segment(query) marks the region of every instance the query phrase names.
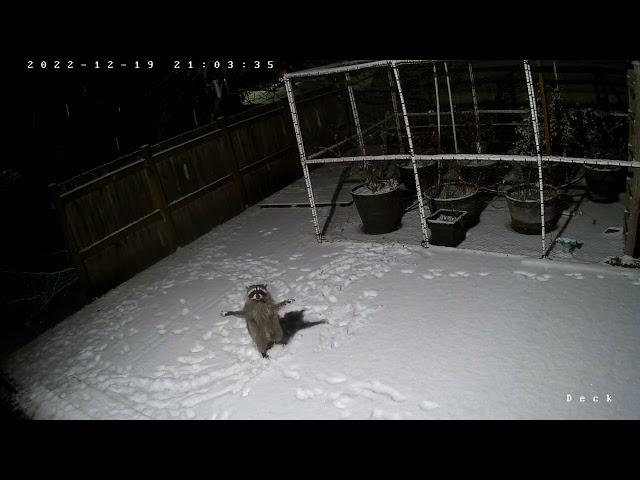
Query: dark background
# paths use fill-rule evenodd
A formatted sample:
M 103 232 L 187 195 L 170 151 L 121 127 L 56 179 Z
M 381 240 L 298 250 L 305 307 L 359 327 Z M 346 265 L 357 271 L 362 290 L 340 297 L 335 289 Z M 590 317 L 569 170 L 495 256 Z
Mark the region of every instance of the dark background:
M 52 203 L 49 185 L 65 180 L 138 149 L 144 144 L 151 145 L 215 121 L 218 117 L 232 115 L 255 107 L 241 102 L 246 91 L 271 88 L 284 72 L 328 63 L 332 60 L 287 60 L 270 57 L 217 57 L 222 67 L 214 68 L 212 59 L 196 56 L 164 56 L 110 57 L 33 55 L 21 57 L 12 73 L 12 94 L 7 98 L 13 119 L 0 169 L 0 215 L 4 233 L 0 236 L 1 324 L 0 357 L 88 302 L 79 288 Z M 128 68 L 105 68 L 111 58 L 115 65 L 126 63 Z M 225 68 L 228 59 L 234 60 L 234 69 Z M 74 69 L 67 69 L 67 60 L 74 60 Z M 274 69 L 267 68 L 267 60 L 274 60 Z M 139 60 L 141 69 L 132 69 L 135 60 Z M 152 69 L 147 68 L 147 60 L 155 62 Z M 53 69 L 55 60 L 60 60 L 59 69 Z M 256 60 L 262 62 L 259 69 L 253 68 Z M 100 69 L 93 68 L 96 60 L 100 62 Z M 180 61 L 180 69 L 175 69 L 175 60 Z M 191 60 L 195 68 L 186 68 Z M 33 59 L 33 69 L 26 68 Z M 214 81 L 218 81 L 219 98 Z M 246 68 L 240 66 L 245 60 Z

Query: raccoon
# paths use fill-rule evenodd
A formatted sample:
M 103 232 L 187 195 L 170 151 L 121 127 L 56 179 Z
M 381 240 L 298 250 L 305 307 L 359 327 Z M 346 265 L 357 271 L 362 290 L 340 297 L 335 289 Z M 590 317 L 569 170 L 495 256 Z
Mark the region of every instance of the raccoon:
M 246 319 L 248 331 L 257 348 L 264 358 L 268 358 L 267 351 L 276 343 L 280 343 L 283 338 L 283 331 L 278 313 L 279 309 L 288 304 L 294 302 L 294 299 L 288 299 L 276 304 L 265 284 L 249 285 L 246 290 L 246 300 L 243 309 L 239 311 L 225 311 L 221 312 L 222 317 L 231 315 Z

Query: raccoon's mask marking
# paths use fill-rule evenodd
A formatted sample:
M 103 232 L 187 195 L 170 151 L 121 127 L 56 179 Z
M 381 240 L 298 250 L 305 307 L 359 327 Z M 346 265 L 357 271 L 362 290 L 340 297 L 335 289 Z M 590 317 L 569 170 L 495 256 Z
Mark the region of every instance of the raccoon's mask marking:
M 266 288 L 266 284 L 259 284 L 255 285 L 251 285 L 247 287 L 247 297 L 255 301 L 263 301 L 266 297 L 267 299 L 268 293 Z

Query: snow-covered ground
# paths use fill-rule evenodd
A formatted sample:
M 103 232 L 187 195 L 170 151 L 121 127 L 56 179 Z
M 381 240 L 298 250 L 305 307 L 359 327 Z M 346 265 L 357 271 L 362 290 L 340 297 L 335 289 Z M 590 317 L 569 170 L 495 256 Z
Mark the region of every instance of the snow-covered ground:
M 509 419 L 640 418 L 640 271 L 598 264 L 574 263 L 441 247 L 421 248 L 418 237 L 409 242 L 377 243 L 377 238 L 316 243 L 308 208 L 261 208 L 256 205 L 101 297 L 14 354 L 3 367 L 21 388 L 20 404 L 35 418 L 166 419 Z M 220 310 L 241 309 L 246 284 L 267 283 L 276 299 L 295 298 L 282 312 L 302 312 L 305 321 L 325 320 L 329 323 L 299 331 L 288 345 L 271 348 L 271 359 L 263 359 L 254 348 L 242 319 L 220 316 Z M 344 214 L 349 207 L 336 207 L 332 213 L 334 220 Z M 324 220 L 333 210 L 326 206 L 318 211 Z

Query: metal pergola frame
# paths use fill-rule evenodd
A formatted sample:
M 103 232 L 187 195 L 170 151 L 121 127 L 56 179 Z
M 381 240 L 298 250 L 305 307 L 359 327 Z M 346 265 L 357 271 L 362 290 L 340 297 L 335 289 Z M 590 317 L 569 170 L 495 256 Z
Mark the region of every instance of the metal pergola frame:
M 535 91 L 528 60 L 523 60 L 523 64 L 535 145 L 536 156 L 521 155 L 481 154 L 480 149 L 478 124 L 479 113 L 471 63 L 468 64 L 474 107 L 477 137 L 476 142 L 478 154 L 462 154 L 458 153 L 454 112 L 447 62 L 440 60 L 381 60 L 377 61 L 356 61 L 284 74 L 284 80 L 302 168 L 312 213 L 316 236 L 319 243 L 323 241 L 318 219 L 308 165 L 315 164 L 372 161 L 410 160 L 413 168 L 423 239 L 420 245 L 429 247 L 429 239 L 421 187 L 416 162 L 422 160 L 435 160 L 440 161 L 463 160 L 527 162 L 535 162 L 538 167 L 538 178 L 540 198 L 541 234 L 541 259 L 547 256 L 546 241 L 542 164 L 546 162 L 575 163 L 587 165 L 602 165 L 640 168 L 640 162 L 632 161 L 542 155 L 540 144 L 540 127 L 537 112 Z M 297 112 L 291 79 L 339 74 L 344 73 L 353 118 L 356 128 L 356 134 L 309 156 L 306 154 Z M 440 106 L 436 63 L 443 63 L 445 73 L 455 149 L 456 154 L 419 155 L 414 152 L 409 116 L 407 112 L 398 69 L 398 65 L 415 64 L 432 64 L 436 96 L 438 129 L 438 138 L 440 142 Z M 403 118 L 409 152 L 390 155 L 366 155 L 364 141 L 364 134 L 388 120 L 389 116 L 362 132 L 349 72 L 370 68 L 389 68 L 389 77 L 396 128 L 401 140 L 399 117 Z M 362 154 L 358 156 L 316 158 L 356 137 Z M 401 147 L 404 152 L 404 143 L 400 141 Z

